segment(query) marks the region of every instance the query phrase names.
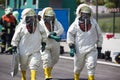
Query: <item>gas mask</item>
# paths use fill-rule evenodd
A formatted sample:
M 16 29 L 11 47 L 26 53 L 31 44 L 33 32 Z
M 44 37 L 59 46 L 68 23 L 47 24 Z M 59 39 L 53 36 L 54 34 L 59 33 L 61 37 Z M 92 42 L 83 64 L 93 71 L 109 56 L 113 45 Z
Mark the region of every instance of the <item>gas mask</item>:
M 91 29 L 90 14 L 91 13 L 82 13 L 81 11 L 81 15 L 79 19 L 79 25 L 81 30 L 85 32 L 86 32 Z
M 90 18 L 90 13 L 82 13 L 81 11 L 81 20 L 85 21 L 84 20 L 86 19 L 89 20 Z
M 44 21 L 50 23 L 50 22 L 54 22 L 54 16 L 45 16 Z
M 50 32 L 54 30 L 54 20 L 55 20 L 54 16 L 45 16 L 44 19 L 45 24 L 47 28 Z
M 37 25 L 37 21 L 36 16 L 26 16 L 25 23 L 26 21 L 26 27 L 28 31 L 30 34 L 35 32 Z

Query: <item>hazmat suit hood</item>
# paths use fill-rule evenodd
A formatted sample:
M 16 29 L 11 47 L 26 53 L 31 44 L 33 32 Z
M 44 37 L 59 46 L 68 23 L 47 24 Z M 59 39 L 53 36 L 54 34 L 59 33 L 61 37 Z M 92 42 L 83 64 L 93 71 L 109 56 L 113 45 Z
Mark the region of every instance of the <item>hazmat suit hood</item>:
M 41 18 L 40 24 L 42 25 L 46 32 L 47 36 L 51 33 L 49 32 L 54 32 L 58 35 L 56 36 L 60 36 L 63 32 L 64 30 L 61 23 L 57 20 L 56 15 L 53 9 L 54 8 L 49 7 L 45 7 L 47 8 L 42 9 L 42 12 L 40 12 Z M 48 13 L 48 16 L 52 17 L 50 16 L 54 16 L 54 21 L 52 21 L 52 26 L 51 23 L 47 23 L 47 21 L 45 24 L 45 12 L 47 14 L 46 11 L 48 10 L 50 10 L 50 12 L 48 11 L 49 15 Z M 50 24 L 50 26 L 47 25 Z M 50 29 L 51 27 L 51 31 Z M 51 22 L 51 21 L 50 20 L 50 22 Z
M 49 16 L 54 16 L 55 18 L 55 13 L 54 12 L 52 8 L 51 7 L 47 7 L 43 9 L 41 13 L 40 11 L 41 18 L 44 19 L 46 11 L 49 10 L 53 11 L 53 12 L 49 12 L 48 15 Z
M 81 8 L 85 6 L 90 8 L 91 10 L 91 15 L 93 11 L 92 10 L 90 6 L 86 4 L 80 4 L 77 8 L 75 13 L 76 13 L 77 18 L 78 17 L 82 16 L 80 14 Z
M 27 8 L 23 10 L 21 14 L 21 17 L 24 23 L 26 16 L 34 16 L 36 14 L 34 10 L 31 8 Z
M 26 27 L 29 33 L 34 33 L 36 29 L 37 25 L 37 21 L 36 14 L 34 10 L 35 9 L 29 8 L 27 8 L 23 10 L 22 14 L 21 18 L 22 16 L 22 22 L 26 24 Z
M 18 18 L 19 16 L 19 12 L 17 11 L 13 11 L 13 15 L 16 19 L 18 23 L 19 22 Z
M 11 14 L 12 14 L 13 9 L 10 7 L 9 7 L 5 9 L 5 13 L 6 15 Z
M 44 23 L 46 28 L 47 28 L 47 30 L 51 32 L 51 31 L 55 31 L 54 30 L 55 23 L 54 25 L 55 21 L 56 17 L 55 19 L 55 13 L 53 9 L 54 8 L 48 7 L 47 7 L 43 9 L 41 15 L 41 17 Z
M 14 11 L 13 14 L 14 17 L 18 18 L 19 14 L 19 12 L 18 11 Z

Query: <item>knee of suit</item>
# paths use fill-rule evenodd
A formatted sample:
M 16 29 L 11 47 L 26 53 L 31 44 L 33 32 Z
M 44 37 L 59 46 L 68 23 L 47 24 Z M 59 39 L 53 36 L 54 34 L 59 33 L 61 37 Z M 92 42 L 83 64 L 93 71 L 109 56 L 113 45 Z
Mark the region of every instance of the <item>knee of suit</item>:
M 38 59 L 34 60 L 31 60 L 29 63 L 29 68 L 33 70 L 37 70 L 40 66 L 40 60 Z
M 86 64 L 88 70 L 89 69 L 90 71 L 90 69 L 94 69 L 96 67 L 96 63 L 94 62 L 90 62 Z
M 31 70 L 35 70 L 39 69 L 40 65 L 40 61 L 33 61 L 35 62 L 31 62 L 29 63 L 29 67 Z
M 29 69 L 34 70 L 38 70 L 40 66 L 40 64 L 30 65 L 32 64 L 27 65 L 26 63 L 26 65 L 20 64 L 20 69 L 25 71 L 26 70 L 27 70 L 29 66 Z
M 87 64 L 87 68 L 89 76 L 90 75 L 94 75 L 95 71 L 96 64 L 91 62 L 92 63 Z

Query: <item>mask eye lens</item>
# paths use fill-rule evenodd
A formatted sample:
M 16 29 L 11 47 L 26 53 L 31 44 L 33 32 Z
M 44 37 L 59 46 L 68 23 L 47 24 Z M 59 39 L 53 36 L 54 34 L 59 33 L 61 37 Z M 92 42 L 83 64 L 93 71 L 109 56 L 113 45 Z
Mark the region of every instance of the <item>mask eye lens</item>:
M 28 23 L 35 20 L 35 17 L 33 16 L 26 16 L 26 23 Z
M 86 19 L 90 17 L 90 13 L 81 13 L 81 16 L 85 19 L 86 17 Z
M 50 19 L 54 17 L 52 16 L 45 16 L 45 18 L 49 18 Z
M 54 20 L 54 16 L 45 16 L 45 21 L 49 21 L 47 22 L 52 21 Z

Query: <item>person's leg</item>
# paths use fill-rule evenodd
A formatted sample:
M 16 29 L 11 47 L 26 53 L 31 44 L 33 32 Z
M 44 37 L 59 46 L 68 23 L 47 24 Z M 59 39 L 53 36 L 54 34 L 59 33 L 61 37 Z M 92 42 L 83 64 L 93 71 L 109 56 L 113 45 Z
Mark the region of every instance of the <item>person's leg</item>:
M 23 70 L 21 72 L 21 80 L 26 80 L 26 72 L 27 71 Z
M 60 44 L 56 42 L 53 42 L 53 44 L 51 44 L 51 47 L 49 51 L 46 50 L 46 55 L 48 55 L 48 59 L 47 57 L 48 61 L 48 62 L 46 66 L 44 66 L 44 71 L 46 80 L 48 80 L 52 79 L 52 74 L 51 76 L 52 70 L 53 68 L 56 63 L 58 62 L 60 53 Z
M 43 62 L 44 76 L 45 74 L 45 80 L 48 80 L 52 78 L 51 72 L 53 67 L 52 65 L 52 61 L 51 50 L 49 49 L 45 49 L 44 52 L 41 53 Z
M 40 66 L 40 62 L 41 58 L 39 51 L 38 53 L 33 53 L 29 58 L 29 64 L 30 72 L 30 76 L 31 80 L 36 80 L 36 76 L 37 70 L 38 70 Z
M 74 80 L 79 80 L 79 78 L 80 74 L 78 73 L 74 73 Z
M 11 48 L 11 42 L 10 37 L 11 35 L 10 34 L 6 34 L 6 47 L 7 49 Z M 12 54 L 12 50 L 10 50 L 6 53 L 8 54 Z
M 83 54 L 76 54 L 74 58 L 74 80 L 79 80 L 80 76 L 80 72 L 81 72 L 84 66 L 85 62 L 85 55 Z
M 6 45 L 6 38 L 4 33 L 2 36 L 1 34 L 1 53 L 4 53 Z
M 50 42 L 49 40 L 46 46 L 46 49 L 42 52 L 41 53 L 42 58 L 43 62 L 43 67 L 44 71 L 45 79 L 48 80 L 52 79 L 52 74 L 51 76 L 52 70 L 54 66 L 58 61 L 59 60 L 60 48 L 60 43 L 59 43 L 54 40 L 50 40 Z
M 11 42 L 12 38 L 12 34 L 10 34 L 12 33 L 8 34 L 6 40 L 7 38 L 7 48 L 11 48 L 12 47 Z M 12 54 L 12 50 L 11 49 L 8 53 L 8 54 Z
M 36 80 L 36 72 L 38 71 L 34 70 L 30 70 L 31 78 L 31 80 Z
M 94 75 L 90 74 L 92 75 L 89 74 L 88 76 L 88 80 L 94 80 Z
M 51 74 L 52 68 L 51 67 L 47 67 L 45 68 L 44 68 L 45 80 L 47 80 L 52 79 L 52 75 Z
M 91 52 L 87 54 L 86 59 L 86 64 L 88 71 L 88 80 L 94 80 L 95 69 L 97 64 L 97 50 L 95 50 L 91 51 Z
M 28 57 L 27 56 L 22 54 L 22 56 L 20 53 L 20 64 L 21 76 L 21 80 L 26 80 L 26 74 L 27 66 L 28 62 L 27 64 L 28 60 Z
M 59 61 L 60 49 L 60 44 L 55 42 L 56 43 L 53 43 L 51 50 L 51 56 L 52 66 L 53 66 Z
M 2 42 L 1 45 L 1 53 L 4 53 L 6 45 L 6 43 Z

